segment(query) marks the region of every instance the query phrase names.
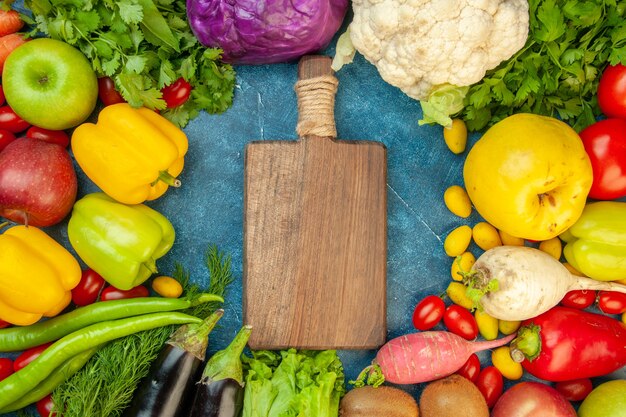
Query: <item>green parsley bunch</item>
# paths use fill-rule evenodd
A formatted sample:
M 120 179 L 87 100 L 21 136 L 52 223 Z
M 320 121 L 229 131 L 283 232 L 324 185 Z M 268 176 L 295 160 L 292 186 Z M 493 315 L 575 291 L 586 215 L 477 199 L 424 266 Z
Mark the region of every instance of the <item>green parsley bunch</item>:
M 602 70 L 608 64 L 626 63 L 626 2 L 619 0 L 529 0 L 530 23 L 528 39 L 524 47 L 511 58 L 488 72 L 483 80 L 471 86 L 464 100 L 464 109 L 458 114 L 466 123 L 469 129 L 475 131 L 493 124 L 514 113 L 526 112 L 556 117 L 568 122 L 577 132 L 593 123 L 600 112 L 596 97 L 597 87 Z
M 224 112 L 232 104 L 235 76 L 232 66 L 221 61 L 221 49 L 207 48 L 200 44 L 188 25 L 185 0 L 25 0 L 24 4 L 33 14 L 33 34 L 41 33 L 52 38 L 62 40 L 80 49 L 91 62 L 97 75 L 111 77 L 120 93 L 129 104 L 135 107 L 143 106 L 157 110 L 179 127 L 183 127 L 202 110 L 212 113 Z M 181 77 L 188 81 L 193 89 L 189 100 L 181 106 L 169 109 L 162 97 L 160 89 Z

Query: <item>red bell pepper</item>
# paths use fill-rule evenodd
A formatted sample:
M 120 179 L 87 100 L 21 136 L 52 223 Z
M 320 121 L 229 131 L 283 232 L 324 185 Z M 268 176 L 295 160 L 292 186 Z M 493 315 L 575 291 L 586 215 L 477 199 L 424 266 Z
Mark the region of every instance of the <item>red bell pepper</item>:
M 526 371 L 537 378 L 555 382 L 583 378 L 589 378 L 605 375 L 615 371 L 626 365 L 626 325 L 611 317 L 561 306 L 557 306 L 534 318 L 524 321 L 511 345 L 511 353 L 514 359 L 518 360 Z

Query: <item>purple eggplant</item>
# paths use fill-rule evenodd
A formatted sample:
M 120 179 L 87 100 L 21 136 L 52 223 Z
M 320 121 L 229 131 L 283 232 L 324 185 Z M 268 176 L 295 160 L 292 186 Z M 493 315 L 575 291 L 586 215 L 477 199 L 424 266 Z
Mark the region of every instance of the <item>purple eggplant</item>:
M 225 311 L 219 309 L 201 323 L 182 326 L 174 332 L 152 365 L 147 376 L 140 383 L 134 394 L 132 403 L 124 412 L 123 417 L 177 417 L 188 416 L 190 404 L 194 395 L 194 384 L 200 376 L 201 366 L 204 361 L 208 344 L 208 336 Z
M 241 356 L 250 336 L 252 327 L 246 324 L 240 330 L 231 343 L 223 350 L 217 352 L 208 360 L 196 389 L 195 396 L 189 417 L 238 417 L 241 413 L 243 406 L 244 383 L 243 378 L 243 368 L 241 360 Z

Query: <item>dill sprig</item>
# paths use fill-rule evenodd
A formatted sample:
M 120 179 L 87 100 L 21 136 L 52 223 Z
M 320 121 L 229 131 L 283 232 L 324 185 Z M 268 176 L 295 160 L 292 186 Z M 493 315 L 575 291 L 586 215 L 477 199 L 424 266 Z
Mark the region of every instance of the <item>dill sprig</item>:
M 137 333 L 117 340 L 104 347 L 87 363 L 85 367 L 53 392 L 53 399 L 58 416 L 71 417 L 117 417 L 127 407 L 140 380 L 148 374 L 150 367 L 174 329 L 174 325 Z M 185 290 L 185 296 L 191 298 L 202 292 L 209 292 L 224 297 L 228 286 L 233 280 L 230 256 L 225 256 L 215 245 L 211 245 L 206 252 L 206 263 L 210 277 L 209 285 L 206 289 L 190 283 L 189 274 L 180 264 L 176 263 L 173 277 L 180 281 Z M 220 304 L 216 302 L 197 304 L 184 312 L 203 318 L 212 313 Z

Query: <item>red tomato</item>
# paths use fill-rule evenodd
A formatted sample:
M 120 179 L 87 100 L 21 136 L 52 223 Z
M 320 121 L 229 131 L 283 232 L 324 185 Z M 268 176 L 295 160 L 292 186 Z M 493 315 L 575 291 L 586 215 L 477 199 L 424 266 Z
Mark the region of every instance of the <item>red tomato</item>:
M 185 103 L 189 99 L 192 88 L 190 84 L 183 78 L 181 77 L 173 83 L 165 87 L 161 90 L 163 98 L 166 103 L 168 108 L 172 108 L 177 107 Z
M 13 365 L 13 361 L 11 359 L 7 358 L 0 358 L 0 381 L 1 381 L 9 376 L 14 373 Z
M 48 347 L 53 343 L 49 342 L 44 344 L 28 349 L 22 352 L 15 360 L 13 364 L 13 368 L 16 373 L 18 371 L 26 366 L 35 359 Z
M 7 130 L 14 133 L 18 133 L 24 131 L 31 125 L 19 117 L 13 110 L 10 106 L 6 105 L 1 107 L 0 108 L 0 129 Z
M 98 94 L 101 101 L 106 107 L 113 104 L 122 103 L 126 102 L 119 92 L 116 89 L 114 80 L 109 77 L 102 77 L 98 79 Z
M 12 324 L 3 320 L 0 320 L 0 329 L 8 327 Z
M 560 394 L 555 388 L 543 383 L 532 381 L 522 381 L 508 388 L 499 399 L 493 408 L 491 413 L 491 417 L 577 417 L 576 412 L 571 403 Z M 595 414 L 594 415 L 599 416 L 602 414 Z
M 591 380 L 587 378 L 556 382 L 555 389 L 569 401 L 583 401 L 592 390 L 593 386 Z
M 598 306 L 601 311 L 607 314 L 621 314 L 626 312 L 626 294 L 612 291 L 600 291 L 598 299 Z
M 608 65 L 603 72 L 600 79 L 597 92 L 599 107 L 606 116 L 615 117 L 626 118 L 626 66 L 619 64 L 615 66 Z
M 592 290 L 572 290 L 567 293 L 561 301 L 560 304 L 567 307 L 579 309 L 584 309 L 592 305 L 596 298 L 596 291 Z
M 84 270 L 83 270 L 79 284 L 71 291 L 74 304 L 78 306 L 83 306 L 91 304 L 97 300 L 100 293 L 105 284 L 104 279 L 96 272 L 89 268 Z
M 474 352 L 469 358 L 466 362 L 456 373 L 475 383 L 477 379 L 481 369 L 481 365 L 478 357 Z
M 589 193 L 589 197 L 600 200 L 612 200 L 626 196 L 626 119 L 605 119 L 592 124 L 579 133 L 591 162 L 593 174 L 593 182 Z
M 2 85 L 0 85 L 0 106 L 4 104 L 5 102 L 5 96 L 4 94 Z
M 442 298 L 434 295 L 429 295 L 420 301 L 416 306 L 412 317 L 412 321 L 415 328 L 422 331 L 430 329 L 437 325 L 442 319 L 445 309 L 445 304 Z
M 16 138 L 15 134 L 7 130 L 1 129 L 0 130 L 0 152 L 10 143 L 16 140 Z
M 54 417 L 58 414 L 54 413 L 51 413 L 54 405 L 51 395 L 47 395 L 47 396 L 36 402 L 36 407 L 38 414 L 42 417 Z
M 65 131 L 61 130 L 50 130 L 42 128 L 36 126 L 32 126 L 26 131 L 26 136 L 29 138 L 41 140 L 50 143 L 54 143 L 59 145 L 63 147 L 67 147 L 70 143 L 70 139 L 68 135 Z
M 121 290 L 113 286 L 109 286 L 102 291 L 100 298 L 101 301 L 106 301 L 120 299 L 125 299 L 141 297 L 145 297 L 149 296 L 149 290 L 144 286 L 140 285 L 133 288 L 129 290 Z
M 502 375 L 498 369 L 493 366 L 486 366 L 479 374 L 475 383 L 485 399 L 489 408 L 492 408 L 502 394 L 504 384 Z
M 453 304 L 446 309 L 443 316 L 444 323 L 448 330 L 468 340 L 472 340 L 476 338 L 478 334 L 478 327 L 475 318 L 468 309 L 455 304 Z

